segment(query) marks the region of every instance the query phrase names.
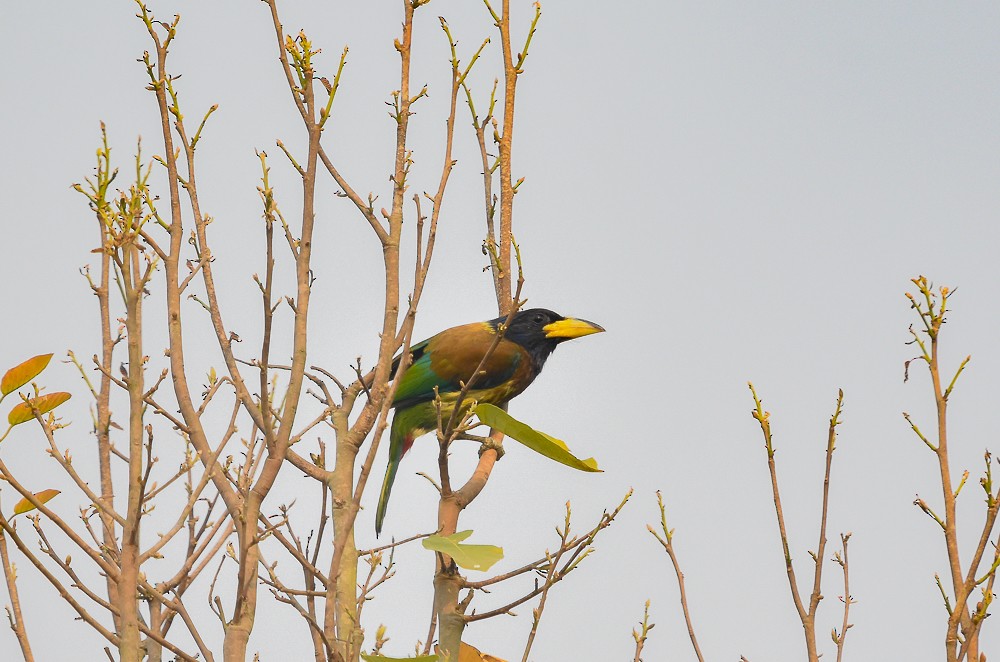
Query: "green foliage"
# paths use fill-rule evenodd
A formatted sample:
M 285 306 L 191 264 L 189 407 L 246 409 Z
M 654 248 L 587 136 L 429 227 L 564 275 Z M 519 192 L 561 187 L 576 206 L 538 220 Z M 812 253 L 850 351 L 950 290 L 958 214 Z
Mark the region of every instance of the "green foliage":
M 483 403 L 476 406 L 474 411 L 483 423 L 502 432 L 509 437 L 542 455 L 565 465 L 582 471 L 593 472 L 601 472 L 595 459 L 589 458 L 582 460 L 573 455 L 563 441 L 539 431 L 517 420 L 501 409 L 491 404 Z
M 447 536 L 433 535 L 423 540 L 422 545 L 429 550 L 446 554 L 452 558 L 458 566 L 466 569 L 486 571 L 503 557 L 503 548 L 491 545 L 479 545 L 461 544 L 473 533 L 470 529 Z

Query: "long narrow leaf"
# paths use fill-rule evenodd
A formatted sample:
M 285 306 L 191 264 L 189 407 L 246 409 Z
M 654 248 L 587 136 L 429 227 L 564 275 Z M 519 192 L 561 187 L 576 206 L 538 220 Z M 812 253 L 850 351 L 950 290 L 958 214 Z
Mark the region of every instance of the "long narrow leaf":
M 481 422 L 500 431 L 529 448 L 542 455 L 565 465 L 582 471 L 593 472 L 602 472 L 594 458 L 580 459 L 573 455 L 563 441 L 537 430 L 514 418 L 500 408 L 483 402 L 474 409 Z

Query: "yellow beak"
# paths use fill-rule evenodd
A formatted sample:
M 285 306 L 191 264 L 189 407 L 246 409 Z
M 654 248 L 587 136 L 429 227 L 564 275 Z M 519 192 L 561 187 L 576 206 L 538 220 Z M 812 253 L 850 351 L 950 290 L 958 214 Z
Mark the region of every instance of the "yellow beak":
M 565 318 L 542 327 L 547 338 L 571 339 L 606 331 L 603 327 L 588 321 L 580 319 L 569 318 Z

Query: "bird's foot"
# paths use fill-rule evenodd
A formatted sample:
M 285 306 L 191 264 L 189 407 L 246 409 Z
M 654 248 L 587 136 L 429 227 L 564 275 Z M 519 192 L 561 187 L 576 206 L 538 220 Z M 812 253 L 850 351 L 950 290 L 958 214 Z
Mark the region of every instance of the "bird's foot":
M 493 449 L 496 453 L 498 461 L 504 456 L 505 452 L 502 441 L 496 441 L 491 437 L 487 437 L 481 444 L 479 453 L 480 458 L 486 451 Z

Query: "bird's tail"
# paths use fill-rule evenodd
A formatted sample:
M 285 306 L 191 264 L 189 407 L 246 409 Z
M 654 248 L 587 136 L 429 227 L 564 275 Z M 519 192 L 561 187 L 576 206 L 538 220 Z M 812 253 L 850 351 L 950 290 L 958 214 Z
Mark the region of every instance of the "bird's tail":
M 388 502 L 392 487 L 401 459 L 408 448 L 412 443 L 412 439 L 404 430 L 405 426 L 397 423 L 401 413 L 397 412 L 394 418 L 390 434 L 389 459 L 381 490 L 376 513 L 375 526 L 377 537 L 381 533 L 383 522 L 386 514 Z

